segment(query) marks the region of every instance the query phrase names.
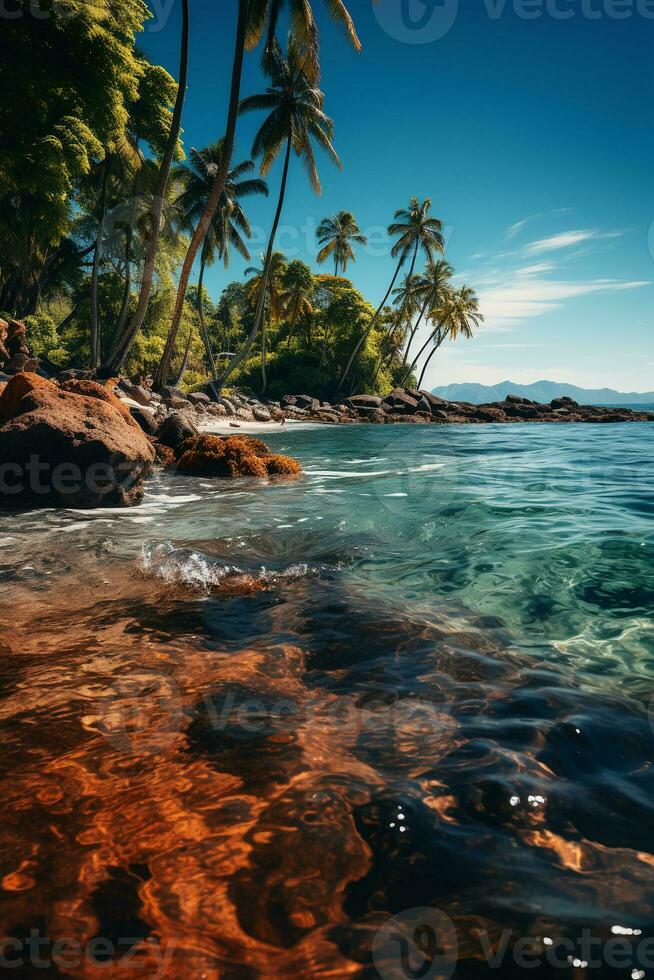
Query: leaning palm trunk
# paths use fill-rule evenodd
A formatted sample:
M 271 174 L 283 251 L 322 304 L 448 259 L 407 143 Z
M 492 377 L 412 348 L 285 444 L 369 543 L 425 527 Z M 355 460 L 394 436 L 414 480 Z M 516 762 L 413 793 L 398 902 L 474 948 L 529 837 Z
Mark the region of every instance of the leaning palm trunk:
M 282 179 L 278 204 L 267 249 L 253 325 L 244 347 L 229 363 L 223 373 L 215 382 L 214 388 L 217 394 L 235 369 L 246 359 L 259 333 L 263 319 L 269 274 L 276 236 L 283 208 L 286 191 L 292 145 L 291 135 L 287 139 L 287 144 Z
M 366 329 L 354 349 L 338 384 L 337 391 L 341 390 L 345 381 L 349 374 L 356 358 L 361 350 L 364 346 L 391 294 L 407 255 L 402 254 L 389 288 L 382 302 L 376 311 Z M 413 275 L 417 258 L 419 242 L 416 242 L 409 277 Z
M 152 206 L 150 236 L 147 242 L 140 292 L 136 310 L 127 329 L 120 338 L 106 367 L 116 373 L 121 369 L 142 326 L 148 307 L 153 285 L 155 266 L 160 237 L 163 211 L 175 151 L 179 137 L 188 76 L 189 46 L 189 0 L 182 0 L 182 25 L 180 67 L 178 88 L 169 135 L 160 168 L 158 185 Z
M 107 197 L 110 162 L 110 157 L 108 152 L 104 160 L 100 207 L 101 215 L 95 247 L 91 279 L 91 319 L 90 348 L 91 368 L 99 368 L 101 355 L 100 341 L 98 289 L 99 285 L 99 272 L 102 259 L 102 253 L 107 214 Z
M 177 386 L 181 385 L 188 366 L 193 336 L 193 325 L 191 325 L 188 336 L 184 355 L 175 384 Z
M 427 369 L 432 359 L 448 335 L 449 331 L 446 331 L 444 335 L 438 337 L 438 343 L 434 344 L 433 348 L 428 358 L 423 367 L 418 385 L 420 389 L 422 386 Z
M 388 300 L 394 287 L 404 261 L 404 257 L 401 257 L 392 280 L 385 296 L 356 345 L 350 357 L 341 377 L 337 387 L 337 392 L 341 390 L 346 380 L 349 375 L 355 360 L 361 350 L 364 346 L 378 320 L 380 315 Z
M 266 363 L 267 359 L 267 332 L 265 318 L 264 319 L 262 328 L 261 361 L 262 387 L 259 395 L 263 397 L 266 391 L 268 382 L 267 377 Z
M 240 0 L 228 115 L 223 154 L 203 213 L 193 235 L 182 267 L 171 325 L 165 348 L 155 378 L 154 385 L 155 389 L 160 388 L 166 383 L 175 346 L 190 276 L 197 255 L 204 242 L 220 202 L 229 170 L 234 147 L 236 126 L 240 97 L 240 90 L 245 48 L 248 0 Z
M 431 334 L 418 353 L 402 379 L 402 384 L 405 384 L 408 379 L 414 371 L 420 359 L 428 347 L 430 343 L 433 343 L 433 349 L 429 357 L 427 365 L 438 348 L 439 349 L 448 333 L 442 331 L 443 323 L 441 322 Z M 419 383 L 420 388 L 424 374 L 424 368 Z
M 120 338 L 124 333 L 129 307 L 129 302 L 131 294 L 131 242 L 132 234 L 131 229 L 127 229 L 126 236 L 125 261 L 126 262 L 125 277 L 121 308 L 117 323 L 116 334 L 116 338 Z
M 429 300 L 426 300 L 422 307 L 417 321 L 410 333 L 409 339 L 403 357 L 402 366 L 406 366 L 411 348 L 414 340 L 418 332 L 428 306 Z
M 216 367 L 210 340 L 206 326 L 204 314 L 204 304 L 203 285 L 206 260 L 203 255 L 198 283 L 198 310 L 201 336 L 209 364 L 212 378 L 216 376 Z

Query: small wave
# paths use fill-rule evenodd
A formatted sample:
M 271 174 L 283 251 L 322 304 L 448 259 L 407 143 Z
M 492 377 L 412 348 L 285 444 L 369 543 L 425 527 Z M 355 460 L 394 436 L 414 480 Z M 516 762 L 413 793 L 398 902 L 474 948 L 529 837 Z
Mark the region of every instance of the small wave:
M 159 578 L 170 586 L 186 586 L 206 594 L 216 591 L 257 591 L 283 583 L 310 577 L 316 577 L 327 571 L 335 571 L 334 567 L 320 564 L 296 563 L 280 571 L 269 570 L 264 566 L 254 569 L 247 569 L 212 558 L 192 549 L 175 548 L 171 542 L 154 543 L 143 545 L 140 563 L 141 572 L 147 576 Z

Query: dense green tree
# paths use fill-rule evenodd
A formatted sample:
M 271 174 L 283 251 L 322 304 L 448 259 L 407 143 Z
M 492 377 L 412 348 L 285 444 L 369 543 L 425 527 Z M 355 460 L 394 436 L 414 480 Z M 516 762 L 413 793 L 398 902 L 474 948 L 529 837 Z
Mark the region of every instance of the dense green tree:
M 156 149 L 158 127 L 171 118 L 167 108 L 175 84 L 165 70 L 149 64 L 135 49 L 134 38 L 150 15 L 143 0 L 41 0 L 37 17 L 29 0 L 17 0 L 11 17 L 3 17 L 0 45 L 4 97 L 0 103 L 0 131 L 3 135 L 3 151 L 0 155 L 0 229 L 4 246 L 0 262 L 0 306 L 20 315 L 32 312 L 71 260 L 76 261 L 67 242 L 78 183 L 125 138 L 131 114 L 145 124 L 147 141 Z
M 110 371 L 118 370 L 123 364 L 138 332 L 141 328 L 146 314 L 152 290 L 164 208 L 174 159 L 180 134 L 183 109 L 185 99 L 188 73 L 190 25 L 190 13 L 189 0 L 182 0 L 182 24 L 180 46 L 180 57 L 179 78 L 175 102 L 167 138 L 161 159 L 158 182 L 152 205 L 139 297 L 136 309 L 128 328 L 120 338 L 119 344 L 107 366 Z

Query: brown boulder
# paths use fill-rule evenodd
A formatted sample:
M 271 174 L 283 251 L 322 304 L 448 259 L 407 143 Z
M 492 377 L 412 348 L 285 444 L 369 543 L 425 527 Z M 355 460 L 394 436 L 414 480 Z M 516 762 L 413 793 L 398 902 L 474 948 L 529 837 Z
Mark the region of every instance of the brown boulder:
M 107 403 L 117 410 L 130 425 L 138 427 L 130 412 L 129 407 L 122 402 L 110 389 L 94 381 L 77 379 L 65 382 L 60 386 L 62 390 L 92 398 L 96 398 Z
M 155 457 L 154 450 L 135 422 L 126 420 L 109 400 L 62 389 L 36 375 L 19 374 L 9 381 L 0 399 L 0 500 L 19 506 L 52 505 L 73 507 L 126 506 L 139 503 L 143 495 L 143 482 Z
M 271 453 L 270 449 L 260 440 L 244 436 L 220 437 L 205 434 L 194 436 L 187 440 L 176 450 L 177 472 L 190 475 L 209 477 L 266 477 L 272 475 L 284 475 L 295 476 L 301 472 L 301 465 L 292 458 Z

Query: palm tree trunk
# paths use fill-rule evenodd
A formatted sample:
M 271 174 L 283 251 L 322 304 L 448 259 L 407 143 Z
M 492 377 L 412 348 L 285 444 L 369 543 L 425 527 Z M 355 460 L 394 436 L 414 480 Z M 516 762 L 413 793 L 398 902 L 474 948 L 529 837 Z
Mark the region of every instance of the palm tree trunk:
M 253 325 L 246 342 L 239 354 L 230 361 L 222 375 L 215 381 L 214 390 L 218 393 L 234 370 L 239 366 L 248 355 L 260 330 L 263 318 L 268 281 L 275 240 L 283 208 L 287 184 L 292 145 L 290 134 L 288 138 L 278 204 L 269 240 L 262 276 L 262 281 L 259 293 Z
M 434 344 L 433 348 L 428 358 L 423 367 L 418 384 L 418 388 L 421 389 L 428 366 L 434 356 L 439 349 L 444 339 L 445 338 L 441 338 L 438 344 Z
M 90 341 L 90 358 L 91 368 L 99 368 L 101 355 L 100 345 L 99 310 L 98 292 L 99 282 L 99 272 L 102 259 L 102 251 L 106 219 L 107 196 L 110 164 L 110 157 L 107 151 L 103 165 L 103 173 L 100 200 L 100 221 L 95 245 L 91 281 L 91 318 Z
M 125 261 L 126 263 L 125 278 L 122 302 L 117 324 L 116 334 L 116 338 L 120 338 L 123 334 L 127 318 L 131 293 L 131 249 L 132 231 L 129 227 L 126 233 Z
M 439 323 L 422 347 L 406 373 L 403 377 L 402 382 L 404 384 L 415 369 L 421 357 L 431 342 L 432 344 L 441 330 L 443 324 Z M 440 347 L 443 341 L 444 337 L 440 337 L 438 344 L 434 344 L 434 351 Z M 433 351 L 429 359 L 430 361 Z
M 355 360 L 368 338 L 390 296 L 404 262 L 404 256 L 401 256 L 393 277 L 386 294 L 380 305 L 371 319 L 365 331 L 355 346 L 341 377 L 337 387 L 337 392 L 341 390 L 351 370 Z
M 74 318 L 77 313 L 79 306 L 79 304 L 74 305 L 69 314 L 57 325 L 56 329 L 58 334 L 66 327 Z
M 216 367 L 210 340 L 206 326 L 204 314 L 204 290 L 203 285 L 206 262 L 204 254 L 201 262 L 200 273 L 198 283 L 198 310 L 201 336 L 209 364 L 212 378 L 216 376 Z
M 180 369 L 174 385 L 179 386 L 182 382 L 188 366 L 193 336 L 193 325 L 191 325 L 189 331 L 184 355 Z
M 267 348 L 267 336 L 266 321 L 264 316 L 262 327 L 261 367 L 262 381 L 262 388 L 260 393 L 260 397 L 264 397 L 267 387 L 267 374 L 266 370 Z
M 160 168 L 158 184 L 153 203 L 151 217 L 150 237 L 147 241 L 145 258 L 137 307 L 127 330 L 114 351 L 107 366 L 114 374 L 119 372 L 143 323 L 148 307 L 153 285 L 155 266 L 159 243 L 163 210 L 174 156 L 179 136 L 187 85 L 189 57 L 189 29 L 190 25 L 189 0 L 182 0 L 182 30 L 181 35 L 179 80 L 177 93 L 169 135 Z
M 416 323 L 410 333 L 409 340 L 404 353 L 402 364 L 402 366 L 406 366 L 410 350 L 414 339 L 417 334 L 426 311 L 429 300 L 427 298 L 421 309 L 419 317 Z
M 171 325 L 165 348 L 156 375 L 154 383 L 155 390 L 165 385 L 173 354 L 191 272 L 198 252 L 203 244 L 216 212 L 222 196 L 233 153 L 244 57 L 248 0 L 239 0 L 239 9 L 227 125 L 220 166 L 217 172 L 203 213 L 193 235 L 182 267 Z

